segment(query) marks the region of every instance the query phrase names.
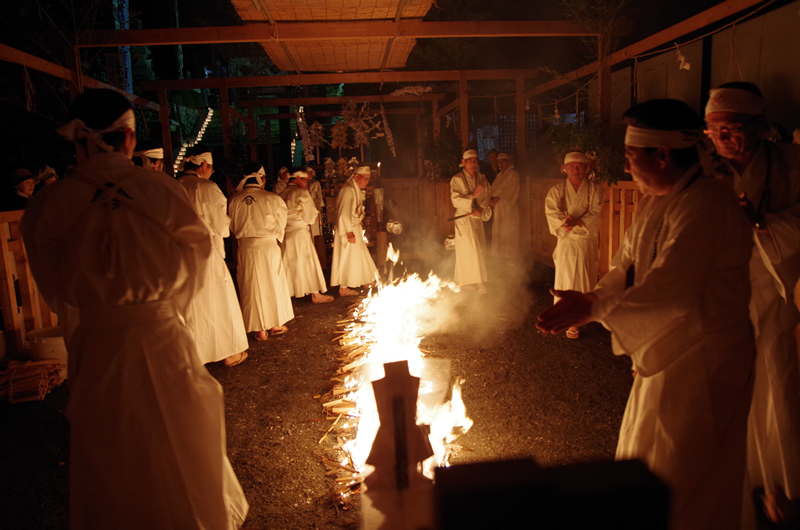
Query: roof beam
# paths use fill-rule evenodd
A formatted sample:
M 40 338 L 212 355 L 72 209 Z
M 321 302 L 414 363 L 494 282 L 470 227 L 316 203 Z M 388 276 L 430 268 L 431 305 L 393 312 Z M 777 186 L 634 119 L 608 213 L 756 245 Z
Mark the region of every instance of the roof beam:
M 352 39 L 357 38 L 443 38 L 466 37 L 534 37 L 589 36 L 597 35 L 571 21 L 448 21 L 428 22 L 409 20 L 400 22 L 388 21 L 308 22 L 252 23 L 240 26 L 206 27 L 98 31 L 88 32 L 79 42 L 79 47 L 94 47 L 228 43 L 255 42 L 273 42 Z
M 467 80 L 512 80 L 517 78 L 534 79 L 539 75 L 539 69 L 509 69 L 507 70 L 462 70 L 375 72 L 332 73 L 288 75 L 215 78 L 182 79 L 149 81 L 142 83 L 142 88 L 149 91 L 162 89 L 174 90 L 210 88 L 235 88 L 281 86 L 293 86 L 335 84 L 343 83 L 348 84 L 420 82 L 457 81 L 464 75 Z
M 427 111 L 423 108 L 395 108 L 393 109 L 385 109 L 386 115 L 406 115 L 421 114 Z M 295 119 L 297 114 L 291 113 L 263 114 L 256 113 L 254 118 L 259 120 L 286 119 Z M 342 111 L 308 111 L 303 114 L 307 118 L 338 117 L 342 116 Z M 364 114 L 373 115 L 381 115 L 381 110 L 366 110 Z
M 631 58 L 668 43 L 671 43 L 682 37 L 763 2 L 763 0 L 727 0 L 719 4 L 683 21 L 623 49 L 617 51 L 606 58 L 607 65 L 610 66 Z M 523 97 L 527 98 L 544 93 L 591 74 L 598 72 L 598 62 L 596 61 L 569 73 L 523 92 Z
M 75 79 L 74 72 L 67 68 L 13 48 L 4 44 L 0 44 L 0 60 L 19 64 L 25 67 L 40 71 L 64 80 L 71 81 Z M 143 107 L 158 111 L 160 106 L 156 103 L 126 92 L 116 87 L 107 84 L 85 75 L 82 75 L 81 79 L 85 88 L 104 88 L 113 90 L 125 96 L 130 102 Z
M 437 93 L 431 94 L 424 94 L 420 96 L 408 95 L 401 96 L 381 95 L 368 96 L 316 97 L 294 98 L 265 98 L 254 100 L 241 100 L 238 102 L 239 106 L 246 107 L 299 106 L 310 106 L 344 104 L 351 101 L 357 103 L 396 103 L 441 100 L 445 98 L 445 94 Z

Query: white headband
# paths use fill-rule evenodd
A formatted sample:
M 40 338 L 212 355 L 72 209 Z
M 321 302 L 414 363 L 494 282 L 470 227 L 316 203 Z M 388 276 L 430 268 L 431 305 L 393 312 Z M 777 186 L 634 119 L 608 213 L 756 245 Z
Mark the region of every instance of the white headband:
M 360 175 L 371 175 L 371 169 L 367 166 L 359 166 L 355 171 L 354 173 Z
M 263 184 L 263 178 L 265 175 L 265 171 L 262 166 L 257 172 L 246 175 L 243 177 L 237 186 L 236 190 L 241 191 L 244 187 L 247 180 L 251 178 L 255 178 L 257 182 L 259 187 Z
M 590 164 L 594 163 L 594 160 L 583 153 L 578 151 L 574 151 L 566 154 L 564 159 L 563 164 L 572 163 L 579 163 Z
M 719 88 L 710 90 L 710 97 L 705 109 L 706 116 L 710 113 L 723 111 L 732 112 L 748 115 L 762 115 L 765 111 L 765 103 L 763 98 L 749 91 L 735 88 Z
M 198 154 L 194 155 L 185 157 L 184 161 L 200 166 L 203 162 L 207 162 L 209 165 L 213 165 L 213 158 L 211 152 L 205 152 Z
M 307 179 L 309 178 L 309 174 L 307 172 L 303 171 L 298 171 L 290 175 L 290 178 L 293 179 L 298 178 Z
M 157 159 L 164 159 L 164 153 L 163 148 L 155 148 L 148 150 L 134 152 L 134 156 L 144 156 L 148 158 Z
M 497 157 L 497 160 L 504 160 L 511 161 L 511 157 L 506 153 L 499 153 Z
M 697 145 L 701 138 L 700 131 L 694 130 L 664 130 L 644 128 L 628 125 L 625 137 L 625 145 L 633 147 L 654 148 L 663 146 L 678 149 L 691 147 Z
M 95 130 L 89 127 L 81 120 L 76 118 L 58 129 L 57 133 L 70 141 L 75 142 L 82 139 L 86 139 L 91 141 L 104 151 L 110 152 L 114 149 L 102 140 L 102 135 L 111 132 L 121 131 L 129 129 L 135 131 L 135 116 L 132 109 L 128 109 L 115 121 L 108 127 L 102 130 Z
M 467 150 L 463 152 L 462 159 L 465 159 L 464 160 L 472 158 L 478 158 L 478 154 L 476 150 L 472 150 Z

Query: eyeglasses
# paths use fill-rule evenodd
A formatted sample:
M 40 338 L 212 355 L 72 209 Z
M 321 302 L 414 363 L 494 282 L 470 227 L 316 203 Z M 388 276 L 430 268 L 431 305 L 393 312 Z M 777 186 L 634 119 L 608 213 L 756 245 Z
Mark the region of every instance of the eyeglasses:
M 753 123 L 760 116 L 756 115 L 742 123 L 737 123 L 727 124 L 720 126 L 711 126 L 704 130 L 704 132 L 707 136 L 712 138 L 722 136 L 722 135 L 731 136 L 741 135 L 744 128 Z

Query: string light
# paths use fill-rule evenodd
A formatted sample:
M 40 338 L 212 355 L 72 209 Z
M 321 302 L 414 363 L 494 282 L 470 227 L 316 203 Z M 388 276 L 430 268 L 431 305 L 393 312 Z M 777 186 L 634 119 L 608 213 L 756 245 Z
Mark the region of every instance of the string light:
M 211 120 L 214 113 L 213 108 L 207 107 L 208 113 L 203 123 L 199 129 L 195 139 L 188 142 L 183 142 L 178 155 L 173 166 L 175 172 L 177 172 L 179 167 L 185 156 L 188 149 L 201 142 L 205 132 Z

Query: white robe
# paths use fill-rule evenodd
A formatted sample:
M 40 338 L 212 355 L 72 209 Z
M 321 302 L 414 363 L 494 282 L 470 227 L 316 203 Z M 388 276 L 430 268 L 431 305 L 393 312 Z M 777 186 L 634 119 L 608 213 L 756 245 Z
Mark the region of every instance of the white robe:
M 322 235 L 322 214 L 324 206 L 324 200 L 320 182 L 314 178 L 308 179 L 308 187 L 307 189 L 319 214 L 316 220 L 311 225 L 311 234 L 313 237 Z
M 545 201 L 545 211 L 550 233 L 558 238 L 553 257 L 555 268 L 555 276 L 554 289 L 559 290 L 572 290 L 589 293 L 594 287 L 598 277 L 598 238 L 602 223 L 601 215 L 604 198 L 604 191 L 602 185 L 584 178 L 577 192 L 567 179 L 551 188 L 548 192 Z M 574 218 L 582 219 L 586 227 L 577 226 L 568 232 L 563 226 L 567 214 Z
M 261 189 L 256 185 L 246 185 L 243 190 L 236 193 L 229 201 L 229 213 L 231 220 L 231 230 L 239 242 L 237 276 L 240 290 L 242 310 L 247 331 L 263 331 L 280 326 L 294 318 L 289 285 L 278 242 L 283 241 L 287 218 L 287 209 L 283 200 L 273 193 Z
M 241 310 L 232 277 L 225 261 L 224 238 L 230 236 L 230 220 L 227 214 L 227 201 L 218 186 L 214 182 L 201 178 L 193 173 L 187 173 L 177 180 L 184 187 L 197 213 L 207 224 L 211 232 L 214 250 L 210 259 L 203 287 L 195 295 L 186 315 L 187 323 L 197 345 L 198 353 L 202 363 L 216 362 L 246 350 L 249 346 Z
M 491 186 L 491 197 L 500 199 L 495 205 L 493 211 L 492 236 L 492 255 L 501 258 L 516 258 L 519 254 L 519 213 L 517 205 L 520 187 L 520 175 L 512 165 L 506 170 L 499 173 Z
M 120 153 L 100 153 L 84 161 L 73 176 L 45 188 L 32 199 L 20 224 L 33 272 L 43 296 L 68 327 L 70 398 L 66 413 L 71 425 L 70 460 L 70 527 L 85 529 L 235 529 L 243 523 L 249 508 L 226 455 L 222 388 L 198 360 L 195 345 L 180 317 L 202 280 L 212 248 L 208 229 L 190 205 L 182 186 L 162 173 L 136 167 Z
M 338 194 L 337 201 L 338 220 L 335 233 L 330 285 L 339 285 L 343 287 L 356 287 L 368 284 L 378 279 L 377 269 L 366 245 L 363 239 L 362 221 L 364 217 L 364 191 L 359 188 L 353 178 L 347 181 Z M 347 232 L 352 232 L 355 236 L 355 243 L 348 243 Z
M 744 192 L 757 209 L 760 205 L 769 233 L 752 232 L 755 242 L 750 271 L 753 294 L 750 307 L 752 321 L 755 329 L 757 350 L 756 381 L 749 421 L 748 448 L 748 490 L 762 485 L 769 491 L 774 491 L 774 486 L 782 487 L 789 498 L 800 498 L 800 371 L 795 330 L 800 322 L 800 316 L 794 303 L 792 291 L 800 276 L 800 146 L 763 141 L 743 174 L 739 175 L 728 163 L 716 169 L 718 177 L 730 184 L 737 193 Z M 769 178 L 769 200 L 761 201 L 767 178 Z
M 485 235 L 483 223 L 492 217 L 492 211 L 488 204 L 491 197 L 491 189 L 484 175 L 478 171 L 476 176 L 472 176 L 462 170 L 459 174 L 453 176 L 450 181 L 451 195 L 451 201 L 455 209 L 454 217 L 471 213 L 473 201 L 472 194 L 478 185 L 483 185 L 483 190 L 476 200 L 483 213 L 479 216 L 468 215 L 459 219 L 455 220 L 455 261 L 454 282 L 459 285 L 467 285 L 486 282 L 488 278 L 483 253 L 485 245 Z
M 287 182 L 282 180 L 278 179 L 275 184 L 273 188 L 273 192 L 276 194 L 280 194 L 281 193 L 285 190 L 287 186 Z
M 319 213 L 308 190 L 290 184 L 280 197 L 286 202 L 288 212 L 284 243 L 283 257 L 289 278 L 289 285 L 291 296 L 302 297 L 312 293 L 325 293 L 327 289 L 323 272 L 312 240 L 310 227 L 317 221 Z
M 617 459 L 639 458 L 672 489 L 671 528 L 678 530 L 735 529 L 739 524 L 745 470 L 747 418 L 753 387 L 755 350 L 747 306 L 750 296 L 748 265 L 752 247 L 750 230 L 730 189 L 710 178 L 700 178 L 692 183 L 700 168 L 696 165 L 678 181 L 666 197 L 645 197 L 607 275 L 600 280 L 595 291 L 599 298 L 592 306 L 592 316 L 613 332 L 614 354 L 630 356 L 637 372 L 624 415 L 617 450 Z M 630 266 L 636 267 L 632 285 L 626 288 Z

